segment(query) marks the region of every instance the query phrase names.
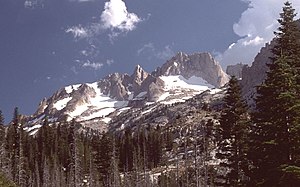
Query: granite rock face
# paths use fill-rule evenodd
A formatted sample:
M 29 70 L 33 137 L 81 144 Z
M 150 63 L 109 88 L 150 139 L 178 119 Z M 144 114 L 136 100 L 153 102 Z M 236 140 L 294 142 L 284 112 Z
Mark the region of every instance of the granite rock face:
M 254 105 L 254 99 L 256 96 L 256 87 L 262 83 L 265 79 L 266 77 L 266 73 L 268 70 L 267 64 L 271 63 L 272 52 L 271 51 L 274 45 L 274 41 L 273 40 L 270 44 L 266 44 L 257 55 L 254 60 L 251 67 L 247 66 L 244 67 L 242 71 L 242 78 L 241 82 L 242 88 L 242 92 L 243 96 L 251 107 L 255 106 Z
M 195 53 L 190 55 L 180 52 L 175 56 L 167 61 L 161 68 L 157 68 L 153 75 L 159 76 L 180 75 L 188 79 L 193 76 L 200 77 L 207 81 L 210 84 L 216 87 L 220 87 L 226 84 L 229 79 L 228 75 L 224 72 L 218 62 L 208 53 Z
M 226 73 L 230 76 L 234 76 L 239 79 L 243 78 L 242 77 L 242 72 L 243 68 L 247 66 L 247 65 L 240 63 L 239 64 L 233 65 L 231 65 L 227 66 Z

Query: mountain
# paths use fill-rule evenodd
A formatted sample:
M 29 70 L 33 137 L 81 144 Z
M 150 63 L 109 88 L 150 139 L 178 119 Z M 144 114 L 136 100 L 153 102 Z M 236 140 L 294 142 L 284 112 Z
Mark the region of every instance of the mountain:
M 218 89 L 227 83 L 228 79 L 227 75 L 209 53 L 195 53 L 190 55 L 180 52 L 150 74 L 147 72 L 138 64 L 131 75 L 127 74 L 113 73 L 96 82 L 90 83 L 85 83 L 67 86 L 58 90 L 50 98 L 46 98 L 41 101 L 36 112 L 27 118 L 28 125 L 27 130 L 34 134 L 38 129 L 46 115 L 50 122 L 61 121 L 74 119 L 82 125 L 103 130 L 107 130 L 107 124 L 122 113 L 134 109 L 144 108 L 148 106 L 167 105 L 180 102 L 184 102 L 196 95 L 208 90 L 218 91 Z
M 180 52 L 178 54 L 169 60 L 164 64 L 163 64 L 161 68 L 157 68 L 154 73 L 156 76 L 160 76 L 165 75 L 163 76 L 176 75 L 181 75 L 186 78 L 189 78 L 193 76 L 201 77 L 205 80 L 210 84 L 216 87 L 224 86 L 228 81 L 228 77 L 221 67 L 218 62 L 214 60 L 212 56 L 208 53 L 196 53 L 189 55 L 184 53 Z

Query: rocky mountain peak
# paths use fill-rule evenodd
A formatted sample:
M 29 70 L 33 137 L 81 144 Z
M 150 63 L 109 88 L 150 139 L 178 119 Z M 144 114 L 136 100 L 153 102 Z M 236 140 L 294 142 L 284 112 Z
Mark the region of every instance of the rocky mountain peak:
M 210 84 L 216 87 L 220 87 L 227 83 L 229 79 L 227 74 L 224 72 L 219 64 L 210 54 L 206 52 L 202 53 L 195 53 L 190 55 L 180 52 L 173 57 L 165 63 L 162 67 L 157 69 L 154 73 L 154 75 L 158 76 L 181 75 L 187 79 L 193 76 L 200 77 L 207 81 Z
M 145 71 L 143 69 L 140 65 L 137 65 L 134 70 L 133 74 L 131 75 L 133 82 L 140 85 L 148 76 L 149 74 Z

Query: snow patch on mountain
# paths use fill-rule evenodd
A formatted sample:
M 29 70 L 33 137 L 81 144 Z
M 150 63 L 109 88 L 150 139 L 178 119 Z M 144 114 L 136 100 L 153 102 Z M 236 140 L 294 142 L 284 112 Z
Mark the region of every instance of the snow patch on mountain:
M 103 122 L 108 123 L 112 120 L 112 118 L 106 117 L 102 119 Z
M 77 85 L 72 85 L 65 87 L 65 91 L 69 94 L 76 90 L 78 90 L 78 88 L 82 85 L 80 84 L 75 84 Z
M 85 112 L 88 108 L 88 105 L 80 105 L 82 106 L 77 106 L 75 110 L 71 112 L 69 112 L 69 116 L 72 117 L 67 120 L 69 121 L 73 118 L 78 116 Z
M 78 117 L 80 121 L 83 120 L 90 120 L 99 117 L 103 117 L 111 113 L 120 108 L 125 107 L 128 105 L 128 101 L 118 101 L 109 97 L 108 95 L 102 94 L 97 82 L 93 83 L 86 84 L 96 92 L 95 96 L 89 98 L 89 102 L 83 104 L 76 107 L 74 111 L 69 112 L 68 115 L 71 117 L 67 119 L 70 120 L 77 117 Z
M 159 97 L 158 102 L 160 102 L 163 104 L 171 104 L 180 102 L 184 102 L 188 99 L 189 99 L 193 96 L 202 92 L 206 90 L 214 88 L 215 87 L 211 85 L 206 81 L 200 77 L 193 76 L 188 79 L 185 78 L 181 75 L 175 75 L 171 76 L 160 76 L 160 77 L 164 82 L 165 86 L 164 87 L 164 93 Z
M 55 108 L 60 111 L 61 110 L 66 107 L 67 103 L 72 99 L 72 97 L 69 97 L 62 99 L 58 101 L 53 104 L 54 108 Z
M 184 89 L 190 89 L 198 91 L 202 91 L 215 87 L 207 83 L 207 81 L 206 81 L 200 77 L 198 77 L 192 76 L 191 78 L 187 79 L 185 78 L 181 75 L 177 75 L 173 76 L 160 76 L 160 78 L 164 81 L 165 85 L 165 90 L 169 90 Z

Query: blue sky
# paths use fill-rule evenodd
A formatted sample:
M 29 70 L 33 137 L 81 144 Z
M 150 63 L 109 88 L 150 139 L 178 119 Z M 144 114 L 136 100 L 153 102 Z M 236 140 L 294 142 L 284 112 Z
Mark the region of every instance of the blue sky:
M 148 71 L 152 71 L 176 53 L 182 51 L 187 53 L 200 52 L 210 52 L 219 60 L 223 67 L 240 62 L 251 63 L 255 55 L 263 45 L 273 37 L 272 32 L 277 27 L 276 19 L 284 1 L 272 0 L 210 0 L 134 0 L 130 1 L 114 0 L 0 0 L 0 7 L 0 109 L 4 114 L 7 122 L 10 121 L 14 107 L 18 105 L 21 113 L 30 114 L 34 112 L 41 98 L 52 96 L 53 92 L 66 85 L 77 83 L 96 81 L 110 73 L 117 72 L 131 73 L 138 63 Z M 294 5 L 298 9 L 300 2 L 294 1 Z

